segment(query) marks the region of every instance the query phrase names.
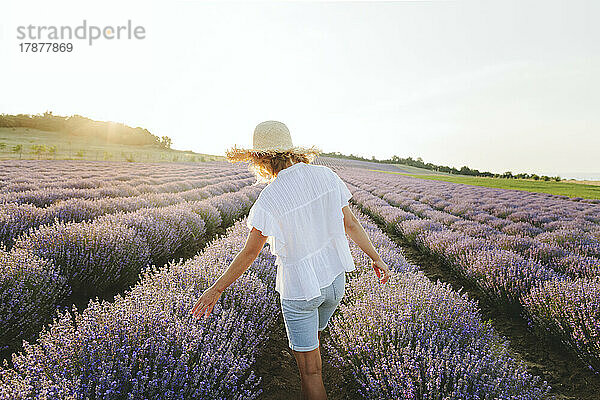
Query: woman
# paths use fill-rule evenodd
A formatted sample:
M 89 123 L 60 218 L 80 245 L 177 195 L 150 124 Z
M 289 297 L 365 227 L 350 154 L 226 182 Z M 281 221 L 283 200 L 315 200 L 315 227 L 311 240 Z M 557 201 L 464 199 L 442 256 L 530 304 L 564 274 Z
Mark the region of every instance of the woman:
M 299 367 L 303 393 L 306 399 L 327 399 L 321 373 L 320 336 L 343 296 L 345 287 L 345 273 L 355 269 L 346 234 L 372 259 L 372 266 L 383 284 L 389 279 L 391 272 L 376 251 L 364 230 L 348 206 L 351 194 L 342 180 L 329 167 L 310 164 L 319 152 L 315 147 L 306 149 L 293 146 L 289 130 L 282 122 L 266 121 L 256 127 L 253 138 L 253 149 L 245 150 L 234 147 L 226 152 L 230 162 L 249 161 L 250 167 L 259 178 L 270 182 L 262 191 L 249 212 L 246 225 L 251 229 L 244 247 L 217 281 L 203 293 L 192 311 L 194 316 L 207 318 L 223 291 L 245 272 L 255 259 L 266 242 L 276 257 L 277 272 L 275 288 L 278 292 L 289 343 Z

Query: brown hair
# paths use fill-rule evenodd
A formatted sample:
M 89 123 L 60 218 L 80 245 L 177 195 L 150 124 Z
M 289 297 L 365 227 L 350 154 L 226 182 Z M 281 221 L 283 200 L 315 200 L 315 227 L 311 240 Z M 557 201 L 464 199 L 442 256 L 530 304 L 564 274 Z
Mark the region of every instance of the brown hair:
M 320 151 L 317 149 L 309 149 L 304 152 L 300 152 L 286 151 L 282 152 L 272 151 L 252 151 L 239 149 L 235 148 L 226 151 L 226 157 L 229 162 L 249 162 L 249 170 L 253 172 L 259 181 L 270 181 L 275 178 L 280 171 L 287 167 L 298 162 L 311 163 L 316 157 Z

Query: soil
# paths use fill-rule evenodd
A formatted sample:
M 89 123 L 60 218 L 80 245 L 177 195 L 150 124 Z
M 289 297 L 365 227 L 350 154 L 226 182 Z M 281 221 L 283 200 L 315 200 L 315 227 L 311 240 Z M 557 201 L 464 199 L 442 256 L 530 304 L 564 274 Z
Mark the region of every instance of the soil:
M 298 400 L 302 399 L 299 371 L 292 351 L 289 347 L 283 319 L 279 316 L 269 341 L 257 359 L 255 366 L 256 375 L 262 377 L 261 386 L 263 390 L 260 400 Z M 332 366 L 329 361 L 330 358 L 323 346 L 321 346 L 322 368 L 322 374 L 325 387 L 329 400 L 343 400 L 352 399 L 347 391 L 340 371 Z M 321 336 L 322 343 L 330 339 L 326 329 Z

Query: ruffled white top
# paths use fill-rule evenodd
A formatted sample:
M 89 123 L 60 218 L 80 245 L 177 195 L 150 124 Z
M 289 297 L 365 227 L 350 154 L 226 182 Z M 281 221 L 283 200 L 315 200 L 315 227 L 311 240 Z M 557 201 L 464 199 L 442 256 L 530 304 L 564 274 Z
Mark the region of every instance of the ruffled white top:
M 342 208 L 347 205 L 352 195 L 345 184 L 334 171 L 325 166 L 302 163 L 297 163 L 279 172 L 276 178 L 264 188 L 250 210 L 246 225 L 250 228 L 255 227 L 266 237 L 271 251 L 276 257 L 277 270 L 275 288 L 282 299 L 307 300 L 317 297 L 321 294 L 320 289 L 330 285 L 336 276 L 343 271 L 353 271 L 355 267 L 344 228 Z

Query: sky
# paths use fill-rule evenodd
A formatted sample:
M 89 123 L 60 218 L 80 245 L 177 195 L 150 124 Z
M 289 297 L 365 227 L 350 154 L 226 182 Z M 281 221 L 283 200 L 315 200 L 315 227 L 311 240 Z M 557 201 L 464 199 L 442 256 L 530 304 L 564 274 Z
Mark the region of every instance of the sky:
M 254 127 L 263 120 L 280 120 L 289 127 L 294 144 L 368 157 L 422 157 L 426 162 L 498 172 L 508 171 L 600 177 L 600 23 L 600 2 L 590 1 L 494 1 L 329 2 L 119 1 L 85 2 L 84 1 L 3 1 L 0 34 L 1 77 L 0 113 L 42 113 L 48 109 L 59 115 L 77 114 L 146 128 L 156 135 L 172 137 L 174 148 L 221 155 L 230 146 L 251 147 Z M 90 46 L 87 40 L 62 40 L 74 44 L 71 53 L 21 53 L 17 26 L 81 26 L 83 21 L 101 27 L 131 24 L 144 27 L 144 39 L 96 40 Z

